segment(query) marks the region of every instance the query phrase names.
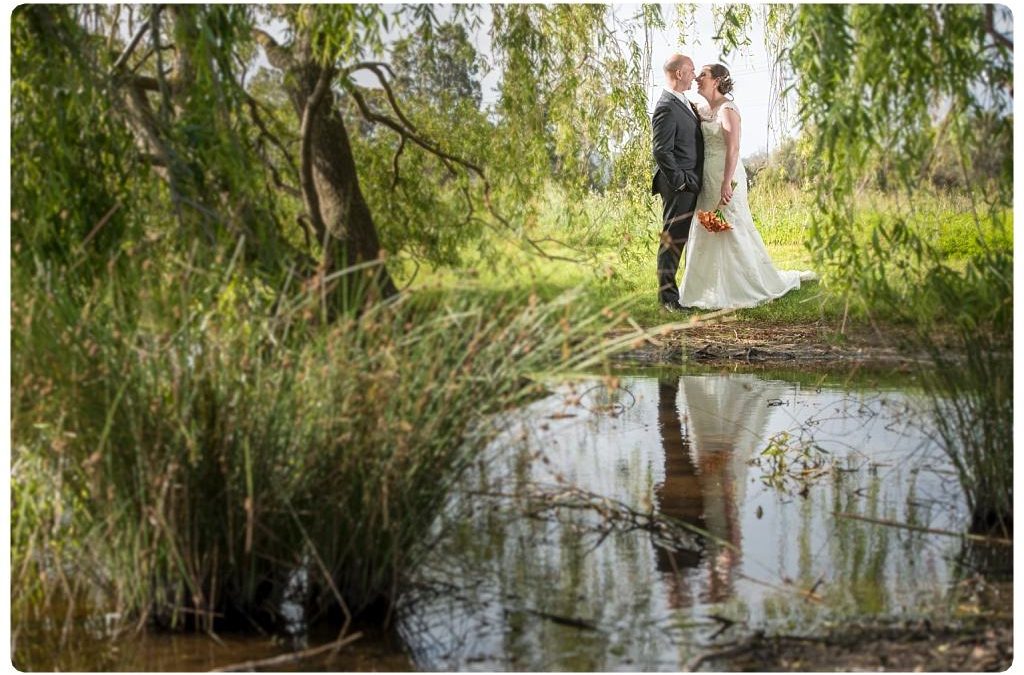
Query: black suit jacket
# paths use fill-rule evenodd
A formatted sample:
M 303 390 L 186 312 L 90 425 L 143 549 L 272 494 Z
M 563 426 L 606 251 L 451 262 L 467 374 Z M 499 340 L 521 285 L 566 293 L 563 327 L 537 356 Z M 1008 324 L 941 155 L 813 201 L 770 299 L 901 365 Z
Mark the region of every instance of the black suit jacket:
M 685 104 L 670 92 L 664 91 L 654 110 L 652 122 L 653 138 L 653 154 L 657 164 L 652 183 L 652 195 L 683 191 L 695 194 L 700 192 L 702 184 L 704 156 L 704 142 L 698 113 L 691 103 L 692 116 L 685 108 Z

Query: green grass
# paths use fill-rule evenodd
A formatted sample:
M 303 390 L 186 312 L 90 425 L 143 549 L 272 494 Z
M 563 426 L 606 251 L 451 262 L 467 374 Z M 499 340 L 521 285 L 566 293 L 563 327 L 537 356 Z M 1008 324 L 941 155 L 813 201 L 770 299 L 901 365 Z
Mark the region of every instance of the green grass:
M 661 310 L 656 298 L 655 265 L 660 205 L 656 197 L 629 198 L 613 195 L 595 195 L 583 200 L 572 200 L 552 188 L 532 236 L 538 239 L 558 239 L 573 248 L 545 245 L 558 255 L 582 258 L 579 262 L 545 259 L 510 237 L 490 242 L 485 256 L 469 256 L 468 272 L 436 271 L 419 274 L 413 287 L 419 292 L 443 293 L 445 288 L 473 289 L 485 297 L 498 297 L 529 289 L 547 299 L 573 287 L 582 290 L 581 301 L 593 308 L 624 304 L 634 321 L 649 327 L 677 319 Z M 811 195 L 789 184 L 756 186 L 749 195 L 755 222 L 775 265 L 781 269 L 814 269 L 813 257 L 807 243 L 815 207 Z M 965 260 L 979 251 L 979 237 L 997 246 L 1012 248 L 1012 228 L 972 215 L 970 202 L 965 196 L 940 193 L 923 198 L 914 208 L 911 226 L 933 244 L 953 269 L 962 269 Z M 849 301 L 826 281 L 812 282 L 778 300 L 734 313 L 735 321 L 779 324 L 823 322 L 839 326 L 845 317 L 848 327 L 867 323 L 869 313 L 874 320 L 897 319 L 892 314 L 854 298 Z M 891 194 L 865 193 L 857 200 L 857 219 L 863 226 L 858 240 L 863 244 L 870 241 L 870 225 L 880 217 L 907 206 Z M 683 316 L 696 316 L 701 312 L 691 311 Z

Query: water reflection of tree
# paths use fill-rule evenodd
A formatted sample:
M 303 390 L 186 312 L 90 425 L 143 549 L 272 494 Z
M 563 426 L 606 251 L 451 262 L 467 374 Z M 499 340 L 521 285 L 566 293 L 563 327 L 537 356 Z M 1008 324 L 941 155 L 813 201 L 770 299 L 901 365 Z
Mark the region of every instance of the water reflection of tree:
M 677 607 L 691 605 L 697 592 L 701 602 L 721 603 L 733 595 L 734 581 L 741 559 L 742 536 L 739 515 L 746 475 L 746 463 L 752 451 L 760 446 L 768 414 L 769 384 L 751 376 L 724 375 L 720 376 L 686 376 L 659 381 L 658 399 L 659 420 L 665 465 L 665 480 L 654 488 L 660 512 L 706 530 L 712 536 L 699 551 L 668 551 L 658 548 L 657 568 L 669 578 L 670 605 Z M 687 570 L 695 570 L 706 564 L 706 581 L 699 580 L 701 575 L 687 574 Z M 678 405 L 682 389 L 682 406 Z

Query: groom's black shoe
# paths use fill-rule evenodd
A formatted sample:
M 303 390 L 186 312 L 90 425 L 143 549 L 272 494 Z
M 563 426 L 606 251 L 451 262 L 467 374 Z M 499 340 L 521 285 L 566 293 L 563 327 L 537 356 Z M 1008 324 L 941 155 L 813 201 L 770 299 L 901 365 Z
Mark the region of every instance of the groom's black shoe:
M 662 310 L 671 313 L 683 313 L 683 309 L 679 306 L 677 302 L 667 303 L 661 303 Z

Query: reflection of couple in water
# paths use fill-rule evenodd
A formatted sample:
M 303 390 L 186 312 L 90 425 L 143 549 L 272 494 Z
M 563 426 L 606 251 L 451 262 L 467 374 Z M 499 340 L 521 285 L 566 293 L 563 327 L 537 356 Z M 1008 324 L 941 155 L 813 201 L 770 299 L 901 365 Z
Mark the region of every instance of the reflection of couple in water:
M 763 446 L 762 434 L 769 412 L 767 401 L 782 394 L 775 390 L 779 385 L 748 376 L 729 375 L 684 376 L 659 382 L 659 423 L 665 459 L 665 480 L 654 488 L 660 513 L 696 526 L 708 532 L 714 538 L 706 540 L 701 551 L 669 551 L 658 547 L 658 568 L 679 582 L 669 584 L 672 606 L 692 605 L 694 601 L 714 603 L 724 601 L 731 595 L 736 570 L 739 565 L 742 539 L 739 510 L 746 482 L 747 462 L 753 451 Z M 706 574 L 699 571 L 706 560 Z

